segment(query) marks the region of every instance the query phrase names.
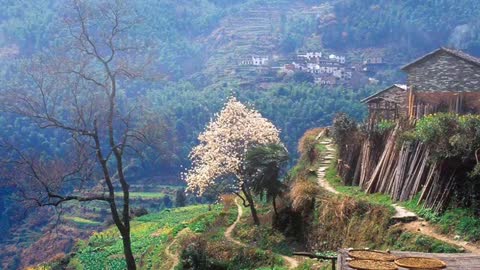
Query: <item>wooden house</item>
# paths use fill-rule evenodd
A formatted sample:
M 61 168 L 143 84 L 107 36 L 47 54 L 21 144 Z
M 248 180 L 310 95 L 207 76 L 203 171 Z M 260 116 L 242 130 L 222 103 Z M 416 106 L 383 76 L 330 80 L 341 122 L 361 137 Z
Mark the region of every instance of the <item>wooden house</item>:
M 407 75 L 408 94 L 407 97 L 407 113 L 410 118 L 419 118 L 425 115 L 437 112 L 474 113 L 480 113 L 480 59 L 457 50 L 445 48 L 440 48 L 402 67 L 402 69 Z
M 393 120 L 403 116 L 407 116 L 407 86 L 400 84 L 395 84 L 381 91 L 362 100 L 361 102 L 367 105 L 369 111 L 370 121 L 374 123 L 380 120 Z

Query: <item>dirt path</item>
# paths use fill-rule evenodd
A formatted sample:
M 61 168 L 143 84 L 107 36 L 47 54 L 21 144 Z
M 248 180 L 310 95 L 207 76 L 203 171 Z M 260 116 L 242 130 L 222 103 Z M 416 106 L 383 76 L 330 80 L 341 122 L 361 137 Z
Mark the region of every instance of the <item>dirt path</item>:
M 447 243 L 453 245 L 463 248 L 468 252 L 475 254 L 480 254 L 480 248 L 466 241 L 461 241 L 453 239 L 451 237 L 437 233 L 432 225 L 425 221 L 418 220 L 418 216 L 414 213 L 396 204 L 392 204 L 395 210 L 395 214 L 391 218 L 401 222 L 398 226 L 412 232 L 420 233 L 425 235 Z M 320 166 L 317 172 L 319 186 L 334 194 L 340 194 L 325 178 L 325 173 L 336 153 L 331 138 L 325 138 L 319 143 L 324 144 L 327 150 L 324 152 L 324 156 L 320 162 Z
M 172 247 L 176 242 L 177 241 L 176 236 L 171 243 L 167 246 L 165 250 L 165 254 L 169 257 L 172 263 L 172 265 L 170 268 L 170 270 L 174 270 L 175 267 L 180 263 L 179 258 L 179 254 L 175 252 L 174 254 L 171 250 Z M 187 229 L 185 228 L 177 233 L 177 237 L 183 230 Z
M 325 146 L 326 150 L 323 154 L 323 155 L 321 159 L 319 168 L 317 170 L 317 177 L 319 186 L 328 191 L 334 194 L 339 194 L 339 192 L 332 186 L 330 184 L 326 179 L 325 176 L 326 172 L 335 156 L 335 148 L 333 147 L 333 143 L 331 139 L 329 138 L 323 138 L 323 140 L 319 143 Z
M 447 243 L 453 245 L 464 248 L 468 252 L 475 254 L 480 254 L 480 248 L 476 246 L 469 242 L 465 241 L 455 240 L 448 236 L 436 233 L 434 229 L 431 225 L 424 221 L 414 221 L 416 222 L 405 223 L 401 224 L 400 227 L 412 232 L 420 233 L 442 241 Z
M 232 237 L 232 233 L 236 226 L 240 220 L 243 214 L 243 209 L 240 203 L 238 203 L 237 199 L 235 199 L 235 203 L 237 206 L 238 211 L 237 218 L 234 223 L 231 224 L 227 229 L 224 234 L 225 238 L 230 241 L 240 246 L 245 247 L 248 245 L 237 240 Z M 293 269 L 299 266 L 298 262 L 295 258 L 283 255 L 277 254 L 278 255 L 282 257 L 289 265 L 289 269 Z
M 237 224 L 240 220 L 243 214 L 243 209 L 236 199 L 235 198 L 235 202 L 237 206 L 238 211 L 237 218 L 234 223 L 231 224 L 227 229 L 224 234 L 225 238 L 230 241 L 233 242 L 238 245 L 243 247 L 247 246 L 247 245 L 237 240 L 232 237 L 232 233 Z
M 326 147 L 326 151 L 323 152 L 323 156 L 320 162 L 320 165 L 317 171 L 317 177 L 319 186 L 328 191 L 334 194 L 339 194 L 339 192 L 327 181 L 325 177 L 326 171 L 335 157 L 336 151 L 331 138 L 323 138 L 320 143 Z M 392 218 L 399 221 L 406 222 L 417 220 L 418 216 L 414 213 L 410 211 L 399 205 L 394 204 L 391 206 L 395 208 L 395 213 Z

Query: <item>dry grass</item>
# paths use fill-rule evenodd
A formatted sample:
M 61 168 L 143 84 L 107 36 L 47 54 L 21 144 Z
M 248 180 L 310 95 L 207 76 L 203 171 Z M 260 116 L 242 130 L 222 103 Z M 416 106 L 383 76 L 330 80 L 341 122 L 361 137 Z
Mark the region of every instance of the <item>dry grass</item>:
M 311 162 L 312 162 L 317 155 L 318 153 L 315 152 L 315 146 L 317 142 L 316 138 L 323 130 L 324 132 L 324 128 L 315 128 L 306 131 L 300 140 L 298 146 L 298 152 L 302 155 L 300 156 L 305 157 Z
M 359 201 L 350 197 L 333 197 L 328 200 L 320 201 L 318 216 L 318 225 L 311 232 L 309 239 L 309 245 L 312 249 L 319 250 L 335 250 L 342 247 L 350 247 L 359 248 L 370 247 L 372 248 L 381 246 L 385 237 L 388 235 L 390 212 L 387 207 L 370 204 L 364 201 Z
M 320 191 L 318 184 L 311 181 L 301 179 L 297 179 L 292 185 L 289 194 L 289 196 L 292 202 L 292 209 L 295 211 L 302 211 L 307 209 L 311 207 L 314 200 L 318 195 Z
M 223 211 L 226 212 L 233 206 L 235 205 L 235 200 L 236 196 L 232 194 L 224 194 L 220 196 L 220 200 L 224 207 Z

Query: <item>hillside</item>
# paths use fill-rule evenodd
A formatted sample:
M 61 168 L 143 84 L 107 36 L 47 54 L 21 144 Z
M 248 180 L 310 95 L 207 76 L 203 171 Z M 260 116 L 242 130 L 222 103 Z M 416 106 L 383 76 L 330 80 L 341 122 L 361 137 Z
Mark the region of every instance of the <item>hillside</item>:
M 237 207 L 233 199 L 225 196 L 222 204 L 212 206 L 202 205 L 178 208 L 144 216 L 137 218 L 132 225 L 132 236 L 135 256 L 140 269 L 191 269 L 188 267 L 207 267 L 202 269 L 243 269 L 278 267 L 274 269 L 285 269 L 288 264 L 281 256 L 269 250 L 273 244 L 283 247 L 282 253 L 288 252 L 288 248 L 282 242 L 282 236 L 278 234 L 268 240 L 273 242 L 259 243 L 259 247 L 234 240 L 226 231 L 227 227 L 232 224 L 237 217 Z M 43 265 L 48 269 L 57 265 L 66 264 L 73 269 L 96 269 L 100 268 L 117 269 L 125 269 L 125 263 L 123 259 L 120 240 L 114 228 L 99 233 L 95 233 L 86 241 L 77 244 L 73 253 L 61 261 L 55 258 L 50 262 Z M 240 231 L 230 226 L 234 230 L 234 238 L 238 237 L 237 233 L 247 233 L 244 237 L 252 237 L 248 228 L 244 228 Z M 268 235 L 261 232 L 257 241 L 267 240 Z M 241 224 L 250 227 L 248 220 L 242 218 Z
M 309 185 L 296 188 L 316 188 L 317 164 L 306 164 L 297 151 L 297 143 L 307 129 L 317 126 L 329 126 L 337 112 L 345 112 L 359 122 L 366 118 L 366 108 L 358 101 L 391 84 L 405 81 L 405 75 L 397 68 L 435 47 L 447 45 L 480 55 L 480 26 L 477 19 L 480 14 L 478 0 L 429 0 L 421 1 L 361 0 L 246 0 L 144 0 L 129 2 L 131 15 L 138 16 L 138 24 L 124 41 L 142 41 L 151 53 L 151 69 L 141 81 L 129 82 L 133 74 L 119 84 L 121 110 L 140 104 L 143 112 L 132 120 L 134 127 L 148 127 L 144 131 L 153 137 L 142 149 L 132 149 L 125 171 L 132 188 L 132 207 L 146 209 L 152 213 L 171 207 L 176 188 L 165 185 L 185 186 L 181 174 L 190 166 L 189 153 L 198 142 L 197 136 L 229 97 L 234 96 L 244 103 L 255 108 L 281 131 L 280 137 L 291 157 L 287 167 Z M 109 260 L 119 268 L 121 263 L 118 248 L 120 240 L 106 233 L 107 243 L 89 237 L 92 230 L 100 233 L 111 225 L 109 213 L 101 204 L 67 205 L 58 211 L 53 208 L 35 208 L 30 204 L 19 203 L 20 185 L 31 180 L 16 181 L 17 171 L 1 167 L 0 196 L 0 243 L 2 267 L 12 269 L 41 262 L 48 258 L 70 252 L 78 239 L 85 239 L 78 250 L 87 257 L 75 256 L 70 263 L 91 266 L 88 261 L 105 265 Z M 40 126 L 37 119 L 3 110 L 3 100 L 25 88 L 19 86 L 26 78 L 17 76 L 24 65 L 65 42 L 67 14 L 72 11 L 64 1 L 48 0 L 39 2 L 0 0 L 0 70 L 1 90 L 0 141 L 14 142 L 40 163 L 53 160 L 61 161 L 71 157 L 71 143 L 77 139 L 76 135 Z M 154 214 L 137 220 L 136 228 L 152 234 L 150 230 L 168 228 L 157 247 L 152 241 L 145 244 L 150 250 L 136 246 L 137 257 L 145 255 L 148 262 L 141 262 L 144 268 L 159 264 L 150 252 L 166 253 L 161 259 L 170 260 L 163 238 L 175 239 L 179 230 L 195 224 L 195 211 L 202 212 L 208 221 L 201 219 L 198 224 L 219 221 L 218 231 L 199 230 L 203 237 L 197 243 L 203 245 L 214 235 L 219 236 L 235 214 L 235 209 L 220 210 L 219 206 L 208 213 L 203 207 Z M 387 233 L 388 208 L 357 201 L 358 197 L 365 199 L 360 190 L 353 190 L 354 199 L 334 199 L 328 207 L 349 204 L 359 212 L 343 220 L 348 225 L 369 226 L 364 210 L 377 213 L 381 226 L 378 242 L 360 241 L 329 235 L 338 228 L 333 225 L 327 233 L 313 231 L 313 239 L 332 236 L 332 242 L 320 248 L 329 251 L 348 244 L 366 245 L 379 248 L 400 248 L 388 241 L 398 241 L 397 236 Z M 258 267 L 274 264 L 284 268 L 281 256 L 289 256 L 292 248 L 307 242 L 309 226 L 324 220 L 311 220 L 312 216 L 305 215 L 304 231 L 291 233 L 290 228 L 277 228 L 274 234 L 283 243 L 256 243 L 247 232 L 236 235 L 256 248 L 240 249 L 244 254 L 259 253 Z M 469 228 L 480 224 L 470 206 L 478 202 L 472 191 L 479 188 L 472 182 L 473 189 L 463 188 L 469 198 L 461 201 L 461 209 L 447 211 L 447 217 L 419 208 L 412 193 L 406 205 L 439 224 L 442 231 L 476 241 L 480 233 Z M 400 234 L 414 247 L 425 239 L 416 235 Z M 452 250 L 441 243 L 428 244 L 422 251 Z M 215 201 L 209 193 L 202 198 L 188 198 L 189 204 Z M 332 215 L 332 208 L 321 209 L 316 203 L 314 214 Z M 165 227 L 169 219 L 186 223 L 175 229 Z M 1 151 L 0 161 L 11 162 L 11 151 Z M 100 191 L 99 181 L 82 187 L 89 191 Z M 97 259 L 88 257 L 93 249 L 104 252 Z M 50 245 L 54 247 L 39 255 L 35 254 L 36 249 Z M 237 250 L 235 246 L 227 245 L 229 260 Z M 248 231 L 248 221 L 245 216 L 238 227 Z M 273 222 L 268 207 L 262 206 L 267 220 Z M 153 240 L 140 233 L 137 243 Z M 89 108 L 93 111 L 107 107 L 97 104 Z M 289 236 L 288 242 L 282 238 L 278 230 Z M 379 244 L 380 238 L 390 244 L 385 246 Z M 45 105 L 47 111 L 60 107 Z M 223 215 L 229 215 L 229 221 L 221 220 Z M 73 102 L 60 109 L 72 108 Z M 169 214 L 180 211 L 178 217 Z M 95 3 L 99 1 L 88 0 L 84 3 Z M 71 185 L 65 189 L 75 192 Z M 58 94 L 52 101 L 61 100 Z M 206 257 L 212 254 L 193 254 Z
M 321 188 L 315 195 L 315 207 L 310 210 L 303 209 L 293 214 L 287 205 L 288 198 L 278 199 L 282 206 L 276 218 L 270 206 L 264 202 L 258 201 L 262 225 L 258 227 L 253 225 L 248 209 L 240 205 L 239 199 L 229 195 L 223 195 L 219 203 L 211 206 L 199 205 L 171 209 L 135 218 L 132 224 L 133 249 L 140 269 L 197 269 L 270 269 L 329 269 L 329 262 L 321 262 L 291 255 L 293 251 L 309 251 L 320 256 L 332 256 L 339 248 L 344 247 L 400 250 L 443 253 L 462 252 L 460 247 L 442 241 L 416 230 L 391 221 L 393 211 L 390 200 L 384 196 L 378 195 L 369 196 L 359 192 L 353 187 L 342 187 L 337 178 L 335 170 L 336 159 L 332 157 L 331 139 L 323 137 L 317 137 L 319 129 L 307 132 L 303 140 L 311 140 L 314 153 L 309 161 L 307 152 L 303 152 L 300 162 L 291 170 L 290 195 L 294 208 L 301 209 L 301 202 L 308 202 L 310 193 L 298 193 L 298 186 L 310 181 Z M 72 253 L 64 257 L 55 258 L 41 266 L 50 269 L 63 265 L 75 269 L 98 269 L 99 266 L 110 269 L 124 269 L 121 241 L 114 227 L 99 233 L 95 233 L 87 240 L 78 242 Z M 316 181 L 324 176 L 340 192 L 332 192 L 332 187 L 327 188 Z M 299 217 L 295 215 L 303 216 L 303 221 L 295 227 L 288 224 Z

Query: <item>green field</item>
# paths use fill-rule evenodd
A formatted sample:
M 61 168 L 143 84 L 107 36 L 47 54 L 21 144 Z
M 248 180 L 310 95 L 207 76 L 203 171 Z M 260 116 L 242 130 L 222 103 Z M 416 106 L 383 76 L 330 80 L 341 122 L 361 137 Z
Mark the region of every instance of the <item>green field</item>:
M 210 212 L 205 204 L 163 211 L 159 213 L 146 215 L 135 219 L 132 223 L 132 248 L 138 264 L 143 269 L 159 269 L 162 264 L 166 259 L 164 251 L 169 242 L 176 236 L 178 232 L 187 227 L 194 232 L 201 232 L 205 231 L 209 224 L 212 223 L 221 212 L 221 206 L 214 206 Z M 70 262 L 70 266 L 76 269 L 92 270 L 97 269 L 125 269 L 125 262 L 123 256 L 123 251 L 122 242 L 116 228 L 113 227 L 103 232 L 96 233 L 87 241 L 83 241 L 78 244 L 79 250 L 76 257 Z
M 166 194 L 163 192 L 130 192 L 130 198 L 135 199 L 160 199 L 164 198 Z
M 63 218 L 68 221 L 71 221 L 80 225 L 91 225 L 95 226 L 100 224 L 100 222 L 88 219 L 82 218 L 83 217 L 69 216 L 64 216 Z

